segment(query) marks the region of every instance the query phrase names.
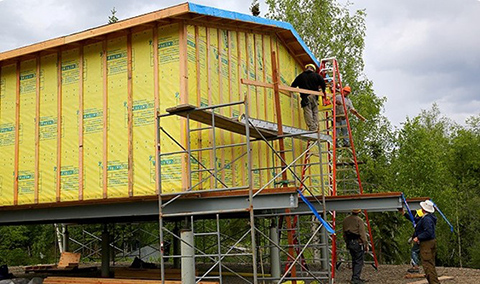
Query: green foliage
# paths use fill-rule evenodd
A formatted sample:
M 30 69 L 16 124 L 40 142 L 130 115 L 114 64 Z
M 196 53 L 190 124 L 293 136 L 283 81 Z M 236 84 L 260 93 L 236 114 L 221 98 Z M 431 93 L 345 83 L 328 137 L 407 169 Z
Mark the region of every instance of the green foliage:
M 11 266 L 16 265 L 24 265 L 42 262 L 46 263 L 50 263 L 53 261 L 52 240 L 53 234 L 51 225 L 38 225 L 36 226 L 10 226 L 0 227 L 0 263 L 7 264 Z
M 372 84 L 368 80 L 360 78 L 364 69 L 363 52 L 365 44 L 364 39 L 366 30 L 365 21 L 365 10 L 359 10 L 352 14 L 349 11 L 348 6 L 342 6 L 335 1 L 297 0 L 266 0 L 269 10 L 266 17 L 291 23 L 313 53 L 318 58 L 336 57 L 339 62 L 344 82 L 348 82 L 354 90 L 366 90 Z

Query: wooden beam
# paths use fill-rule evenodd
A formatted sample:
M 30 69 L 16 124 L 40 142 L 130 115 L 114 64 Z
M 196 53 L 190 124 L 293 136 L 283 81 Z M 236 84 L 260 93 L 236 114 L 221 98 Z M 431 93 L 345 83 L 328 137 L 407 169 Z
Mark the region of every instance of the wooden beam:
M 278 87 L 280 92 L 290 96 L 292 92 L 297 93 L 301 93 L 317 95 L 321 96 L 323 94 L 319 91 L 315 91 L 287 86 L 283 85 L 279 85 Z M 260 87 L 269 88 L 273 89 L 274 85 L 274 84 L 256 81 L 253 80 L 241 79 L 242 84 L 255 86 Z
M 232 53 L 231 55 L 232 38 L 231 31 L 227 31 L 227 43 L 228 47 L 227 51 L 228 63 L 228 81 L 229 97 L 229 101 L 232 102 L 234 101 L 232 88 L 232 84 L 234 83 L 232 79 Z M 236 186 L 235 170 L 233 169 L 234 165 L 232 165 L 231 169 L 231 176 L 232 186 Z M 235 156 L 235 150 L 232 146 L 232 148 L 230 148 L 230 157 L 232 157 L 232 161 Z M 234 136 L 232 132 L 230 135 L 230 142 L 233 143 L 234 141 Z M 228 116 L 233 117 L 233 108 L 230 108 L 230 112 Z M 237 47 L 238 49 L 238 45 L 236 45 Z
M 128 124 L 128 189 L 129 197 L 132 197 L 134 193 L 133 192 L 133 118 L 133 85 L 132 50 L 132 34 L 130 31 L 127 36 L 127 108 L 128 108 L 127 112 L 128 116 L 127 120 Z
M 50 276 L 45 279 L 43 283 L 46 284 L 165 284 L 181 284 L 181 281 L 169 280 L 164 281 L 160 280 L 149 280 L 141 279 L 143 280 L 126 279 L 104 278 L 96 278 L 74 277 L 68 277 Z M 217 284 L 220 282 L 201 281 L 197 284 Z
M 179 58 L 180 88 L 180 102 L 183 104 L 189 102 L 188 95 L 188 70 L 187 39 L 187 25 L 183 22 L 179 22 Z M 185 119 L 181 119 L 181 124 L 180 139 L 181 143 L 185 146 L 187 142 L 186 123 L 187 123 Z M 191 172 L 183 170 L 181 174 L 182 178 L 182 184 L 187 190 L 191 186 L 189 173 Z M 190 158 L 187 154 L 183 154 L 181 160 L 181 168 L 184 169 L 190 168 Z
M 236 36 L 237 45 L 236 43 L 237 49 L 237 61 L 238 59 L 237 65 L 237 69 L 238 83 L 237 81 L 238 86 L 239 100 L 244 99 L 245 99 L 242 95 L 242 82 L 241 84 L 242 77 L 242 73 L 241 75 L 242 67 L 241 69 L 242 63 L 242 55 L 240 41 L 241 43 L 240 36 L 240 31 L 236 29 L 237 38 Z M 240 169 L 241 175 L 241 180 L 246 182 L 245 167 L 241 167 Z M 245 165 L 246 161 L 246 157 L 244 155 L 241 159 L 241 165 Z M 244 111 L 239 106 L 239 112 Z M 246 141 L 246 137 L 244 140 Z
M 103 189 L 103 197 L 105 200 L 108 196 L 108 77 L 107 44 L 107 40 L 104 40 L 102 47 L 102 56 L 103 68 L 102 72 L 103 76 L 103 133 L 103 167 L 102 171 L 103 175 L 102 181 Z
M 276 51 L 271 51 L 272 76 L 274 88 L 273 87 L 274 93 L 275 110 L 277 121 L 278 135 L 283 135 L 283 128 L 281 108 L 280 102 L 279 89 L 280 76 L 279 72 L 277 68 L 277 58 Z M 289 261 L 294 260 L 290 257 L 294 255 L 294 251 L 293 244 L 294 244 L 291 218 L 287 215 L 286 220 L 288 230 L 287 235 L 288 242 L 289 246 L 289 252 L 290 256 L 288 257 Z M 284 140 L 282 137 L 279 141 L 279 146 L 281 161 L 281 165 L 282 169 L 286 167 L 285 158 L 285 151 Z M 282 180 L 288 180 L 288 176 L 285 170 L 282 174 Z M 293 265 L 291 272 L 292 277 L 296 277 L 296 269 Z M 287 187 L 287 183 L 283 183 L 283 187 Z M 290 209 L 286 209 L 288 214 Z
M 39 155 L 40 137 L 39 133 L 40 119 L 40 82 L 41 64 L 40 60 L 41 60 L 40 56 L 37 56 L 36 61 L 36 100 L 35 123 L 35 161 L 34 184 L 34 203 L 38 203 L 39 197 Z
M 14 205 L 18 205 L 18 189 L 19 183 L 18 185 L 19 167 L 19 148 L 20 140 L 19 142 L 20 122 L 20 70 L 21 64 L 20 66 L 20 61 L 16 61 L 16 103 L 15 126 L 15 139 L 14 162 Z
M 84 46 L 79 47 L 79 93 L 78 91 L 79 99 L 79 113 L 78 117 L 79 129 L 78 128 L 79 134 L 78 146 L 79 148 L 79 163 L 78 178 L 79 182 L 78 195 L 79 200 L 83 200 L 84 191 L 84 185 L 83 181 L 84 177 L 84 168 L 83 170 L 84 162 L 84 150 L 83 146 L 84 142 L 83 130 L 84 126 L 84 121 L 83 117 L 84 113 L 84 56 Z
M 257 46 L 257 36 L 256 34 L 252 34 L 253 38 L 253 50 L 254 70 L 255 80 L 257 80 L 258 64 L 257 57 L 258 53 Z M 260 118 L 260 104 L 261 98 L 259 97 L 259 93 L 257 88 L 255 88 L 255 102 L 256 112 L 257 118 Z M 260 155 L 264 150 L 263 151 L 264 147 L 266 151 L 267 144 L 263 143 L 259 145 L 258 149 L 259 151 L 257 156 L 258 162 L 258 166 L 263 168 L 262 161 L 264 158 Z M 262 181 L 263 171 L 258 171 L 259 184 L 260 183 L 261 185 Z
M 211 76 L 211 61 L 210 63 L 211 57 L 210 55 L 211 51 L 210 31 L 210 27 L 206 27 L 206 46 L 207 44 L 206 52 L 207 56 L 206 60 L 207 74 L 207 89 L 208 101 L 208 105 L 212 105 L 213 104 L 212 99 Z M 210 168 L 214 168 L 215 165 L 213 149 L 210 152 Z M 214 179 L 210 178 L 210 188 L 214 188 Z M 209 132 L 209 140 L 212 141 L 213 139 L 213 130 Z
M 196 95 L 197 99 L 196 102 L 197 106 L 201 106 L 201 75 L 200 52 L 200 44 L 199 27 L 195 25 L 195 48 L 196 46 L 195 53 L 196 59 L 195 63 L 196 75 Z M 203 148 L 202 133 L 198 132 L 199 137 L 198 140 L 199 148 Z M 198 171 L 198 180 L 202 181 L 203 173 L 201 170 L 199 173 Z M 202 162 L 202 151 L 198 151 L 198 160 Z M 197 125 L 198 128 L 202 126 L 199 122 Z M 200 188 L 202 188 L 203 184 L 200 184 Z
M 222 50 L 222 31 L 221 29 L 217 29 L 217 40 L 218 62 L 218 71 L 217 69 L 218 77 L 218 91 L 219 103 L 222 104 L 223 102 L 223 96 L 222 63 L 222 55 L 223 57 Z M 225 149 L 222 148 L 220 151 L 220 158 L 222 167 L 225 163 Z M 224 133 L 223 131 L 219 133 L 219 137 L 222 144 L 225 140 Z M 225 170 L 222 170 L 221 173 L 221 178 L 220 178 L 222 182 L 225 182 Z M 219 107 L 218 111 L 219 109 L 220 114 L 223 114 L 223 109 Z M 214 144 L 217 141 L 213 141 Z
M 62 130 L 62 53 L 58 51 L 57 60 L 57 166 L 57 170 L 56 175 L 57 179 L 56 190 L 56 201 L 59 202 L 61 201 L 61 170 L 62 162 L 61 164 L 62 149 L 61 145 L 62 139 L 61 140 Z
M 154 67 L 153 65 L 154 87 L 154 97 L 155 115 L 160 111 L 159 100 L 159 62 L 158 55 L 159 57 L 158 46 L 158 23 L 153 30 L 153 61 Z M 160 194 L 160 162 L 159 153 L 160 149 L 159 130 L 156 123 L 155 125 L 155 139 L 154 137 L 155 147 L 155 182 L 156 194 Z
M 262 79 L 265 83 L 267 81 L 266 76 L 266 58 L 265 49 L 266 51 L 265 42 L 265 37 L 266 36 L 262 35 L 262 64 L 263 68 L 262 73 Z M 263 111 L 265 114 L 265 120 L 268 121 L 268 116 L 269 112 L 267 107 L 268 105 L 268 92 L 265 87 L 263 90 L 264 96 L 264 107 Z M 270 148 L 266 145 L 265 150 L 267 168 L 271 168 L 270 162 L 271 152 Z M 271 178 L 271 172 L 272 171 L 268 170 L 266 175 L 268 180 L 272 179 Z

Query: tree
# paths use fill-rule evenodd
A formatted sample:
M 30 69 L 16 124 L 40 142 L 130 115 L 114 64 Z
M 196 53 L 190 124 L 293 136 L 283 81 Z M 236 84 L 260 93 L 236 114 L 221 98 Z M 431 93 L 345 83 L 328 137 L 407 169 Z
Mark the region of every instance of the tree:
M 371 84 L 368 80 L 364 79 L 363 73 L 364 65 L 363 57 L 365 30 L 366 32 L 365 19 L 366 14 L 364 10 L 358 10 L 352 15 L 347 6 L 341 6 L 334 0 L 323 1 L 311 0 L 266 0 L 269 10 L 266 16 L 273 19 L 290 22 L 317 58 L 336 57 L 339 62 L 344 82 L 348 82 L 352 89 L 363 90 Z
M 113 9 L 112 8 L 111 13 L 112 15 L 108 17 L 109 19 L 108 23 L 110 24 L 118 22 L 118 18 L 115 15 L 117 11 L 116 10 L 114 6 Z
M 259 16 L 260 14 L 260 6 L 258 0 L 253 0 L 251 6 L 250 5 L 250 10 L 253 16 Z
M 357 109 L 367 118 L 367 123 L 358 123 L 352 118 L 352 126 L 354 130 L 354 141 L 358 143 L 358 149 L 360 154 L 379 150 L 384 151 L 389 149 L 391 145 L 391 126 L 388 120 L 382 115 L 385 99 L 374 95 L 372 82 L 365 77 L 363 55 L 365 43 L 364 39 L 366 31 L 365 19 L 366 15 L 365 10 L 358 10 L 353 13 L 350 12 L 348 5 L 342 6 L 334 0 L 265 0 L 268 7 L 267 17 L 291 23 L 314 55 L 318 58 L 336 57 L 338 61 L 343 84 L 352 86 L 352 100 Z

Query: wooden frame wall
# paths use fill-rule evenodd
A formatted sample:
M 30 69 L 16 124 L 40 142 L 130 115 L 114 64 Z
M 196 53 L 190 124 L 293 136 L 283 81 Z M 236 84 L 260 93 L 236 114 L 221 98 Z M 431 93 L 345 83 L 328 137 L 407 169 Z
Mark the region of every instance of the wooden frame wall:
M 133 102 L 132 29 L 126 32 L 114 34 L 110 36 L 83 42 L 75 46 L 68 46 L 55 51 L 48 51 L 36 54 L 37 85 L 36 90 L 35 161 L 35 185 L 34 202 L 39 203 L 40 178 L 39 172 L 40 138 L 39 124 L 40 120 L 41 76 L 41 54 L 57 53 L 57 143 L 56 202 L 61 201 L 62 184 L 61 179 L 62 165 L 61 161 L 62 135 L 62 50 L 67 49 L 79 48 L 79 65 L 78 106 L 79 110 L 78 165 L 78 200 L 84 200 L 84 135 L 83 131 L 84 125 L 83 117 L 84 111 L 84 47 L 91 42 L 102 42 L 103 108 L 103 140 L 102 175 L 103 199 L 108 198 L 108 66 L 107 58 L 108 48 L 108 39 L 120 36 L 127 36 L 127 77 L 128 99 L 128 196 L 132 197 L 134 193 L 133 166 Z M 238 78 L 238 93 L 243 94 L 241 81 L 242 75 L 241 67 L 243 48 L 246 52 L 245 57 L 248 80 L 251 69 L 250 57 L 254 56 L 255 78 L 267 79 L 266 70 L 265 47 L 267 43 L 265 37 L 270 35 L 270 50 L 278 52 L 278 45 L 280 41 L 276 33 L 265 31 L 254 31 L 241 28 L 231 28 L 209 23 L 198 24 L 194 21 L 188 21 L 188 25 L 193 25 L 195 29 L 196 59 L 197 81 L 197 103 L 200 104 L 202 81 L 200 77 L 199 28 L 205 29 L 206 39 L 206 60 L 208 102 L 212 105 L 212 97 L 211 78 L 216 75 L 212 74 L 210 29 L 217 29 L 218 45 L 218 87 L 220 103 L 225 103 L 223 92 L 228 89 L 230 102 L 233 98 L 232 93 L 232 87 L 235 83 L 228 79 L 228 87 L 222 78 L 222 59 L 228 57 L 228 75 L 231 80 L 233 72 L 231 44 L 236 40 L 237 49 L 236 53 L 238 60 L 236 69 Z M 188 91 L 187 21 L 174 21 L 179 24 L 180 80 L 180 93 L 181 103 L 189 102 Z M 16 60 L 16 102 L 14 186 L 14 205 L 18 204 L 19 177 L 20 105 L 20 83 L 21 63 L 25 58 Z M 155 114 L 159 111 L 160 104 L 159 81 L 158 34 L 159 22 L 140 29 L 153 29 L 154 92 L 155 106 Z M 155 129 L 155 171 L 157 175 L 155 179 L 156 192 L 159 192 L 158 170 L 160 162 L 158 155 L 158 129 Z M 258 94 L 263 93 L 264 106 L 261 111 L 258 105 L 249 108 L 256 107 L 257 113 L 264 112 L 269 114 L 268 94 L 267 90 L 260 91 L 256 89 L 255 93 L 258 100 Z M 182 175 L 182 184 L 187 188 L 191 186 L 188 175 Z M 261 52 L 264 69 L 259 71 L 257 59 Z M 223 50 L 223 35 L 225 31 L 227 38 L 227 55 Z M 252 42 L 250 34 L 253 35 L 253 56 L 249 53 L 249 46 Z M 246 97 L 251 98 L 251 88 L 247 86 Z M 232 183 L 235 183 L 236 175 L 232 170 Z M 225 156 L 222 149 L 222 164 L 225 165 Z M 241 37 L 244 37 L 245 47 L 241 47 Z M 185 157 L 182 161 L 182 168 L 188 161 Z M 185 122 L 182 118 L 182 129 L 186 128 Z M 182 141 L 187 138 L 182 130 Z M 261 38 L 261 51 L 257 45 Z M 258 157 L 259 167 L 263 160 Z M 270 167 L 270 162 L 267 158 L 267 167 Z M 225 170 L 221 177 L 225 180 Z M 242 173 L 242 179 L 245 180 L 245 173 Z M 233 141 L 233 133 L 229 139 Z M 233 158 L 234 150 L 230 150 Z M 280 62 L 277 57 L 278 69 Z M 264 174 L 260 173 L 261 181 Z M 236 38 L 232 35 L 236 31 Z M 265 154 L 269 156 L 267 148 Z M 267 178 L 271 175 L 268 171 Z M 298 58 L 294 59 L 299 62 Z

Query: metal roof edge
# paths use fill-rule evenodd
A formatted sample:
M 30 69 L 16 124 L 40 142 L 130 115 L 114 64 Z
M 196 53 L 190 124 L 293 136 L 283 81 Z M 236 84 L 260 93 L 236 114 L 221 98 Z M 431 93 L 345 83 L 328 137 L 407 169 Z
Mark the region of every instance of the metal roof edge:
M 229 19 L 256 23 L 258 24 L 275 26 L 290 31 L 294 36 L 312 60 L 317 66 L 320 66 L 320 62 L 314 55 L 291 24 L 286 22 L 263 18 L 231 11 L 224 10 L 216 8 L 210 7 L 188 2 L 190 12 L 211 16 L 225 18 Z

